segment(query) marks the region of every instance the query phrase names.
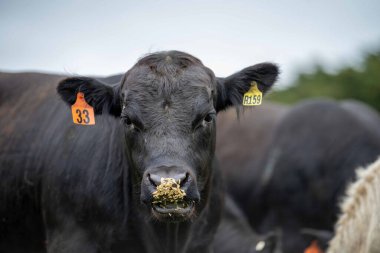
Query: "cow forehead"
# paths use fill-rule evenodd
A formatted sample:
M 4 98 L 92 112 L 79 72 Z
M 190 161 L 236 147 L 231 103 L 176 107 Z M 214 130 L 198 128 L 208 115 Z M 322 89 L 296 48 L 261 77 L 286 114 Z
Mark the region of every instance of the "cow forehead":
M 128 91 L 127 95 L 124 101 L 124 105 L 128 112 L 131 110 L 139 114 L 143 114 L 146 116 L 159 112 L 166 115 L 176 112 L 178 118 L 181 114 L 185 117 L 198 112 L 198 111 L 211 110 L 213 105 L 208 87 L 200 86 L 190 86 L 187 90 L 175 89 L 169 93 L 164 95 L 164 91 L 160 91 L 152 87 L 147 87 L 142 93 L 140 90 L 136 90 L 132 88 Z
M 123 84 L 122 85 L 122 90 L 128 92 L 131 88 L 136 89 L 136 85 L 140 87 L 141 91 L 148 88 L 157 89 L 157 90 L 166 88 L 171 90 L 180 89 L 185 91 L 188 87 L 193 86 L 204 87 L 213 90 L 215 85 L 215 78 L 212 72 L 205 67 L 197 66 L 192 66 L 184 70 L 172 69 L 166 73 L 158 73 L 150 69 L 149 66 L 139 66 L 131 69 L 127 74 Z
M 128 72 L 122 85 L 123 103 L 127 111 L 132 111 L 135 113 L 149 117 L 148 115 L 155 114 L 162 111 L 162 108 L 170 108 L 170 111 L 175 111 L 178 113 L 193 114 L 199 111 L 212 109 L 213 103 L 212 98 L 215 87 L 215 78 L 212 72 L 207 72 L 208 69 L 197 66 L 192 66 L 179 72 L 175 72 L 165 74 L 153 72 L 148 66 L 139 66 L 133 68 Z

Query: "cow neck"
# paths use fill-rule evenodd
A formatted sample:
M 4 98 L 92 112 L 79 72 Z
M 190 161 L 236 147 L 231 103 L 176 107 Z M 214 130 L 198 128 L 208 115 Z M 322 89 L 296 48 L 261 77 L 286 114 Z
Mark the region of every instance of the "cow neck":
M 166 223 L 166 243 L 165 241 L 167 252 L 178 252 L 178 238 L 179 224 L 177 223 L 172 224 L 168 223 L 167 225 Z
M 181 223 L 168 223 L 158 225 L 146 224 L 142 229 L 140 238 L 144 244 L 145 250 L 146 253 L 183 253 L 187 252 L 188 245 L 190 241 L 190 237 L 189 234 L 191 226 L 188 222 L 187 224 Z
M 116 143 L 115 149 L 114 149 L 108 154 L 121 169 L 120 175 L 121 177 L 121 185 L 119 185 L 121 194 L 122 204 L 122 208 L 123 208 L 121 220 L 122 222 L 122 228 L 125 228 L 127 225 L 128 219 L 130 215 L 130 211 L 129 202 L 131 199 L 132 188 L 131 187 L 131 177 L 130 166 L 128 160 L 125 156 L 127 153 L 127 149 L 123 138 L 119 138 L 124 134 L 123 128 L 119 126 L 121 125 L 116 125 L 111 134 L 112 143 L 114 144 Z

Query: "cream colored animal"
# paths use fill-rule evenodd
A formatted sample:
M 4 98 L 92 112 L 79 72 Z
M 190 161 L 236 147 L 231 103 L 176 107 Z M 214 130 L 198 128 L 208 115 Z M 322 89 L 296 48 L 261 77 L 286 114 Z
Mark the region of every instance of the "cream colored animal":
M 331 240 L 327 253 L 380 253 L 380 157 L 377 161 L 370 165 L 366 169 L 360 168 L 357 171 L 357 181 L 350 185 L 346 192 L 346 196 L 341 206 L 342 213 L 335 227 L 335 237 Z

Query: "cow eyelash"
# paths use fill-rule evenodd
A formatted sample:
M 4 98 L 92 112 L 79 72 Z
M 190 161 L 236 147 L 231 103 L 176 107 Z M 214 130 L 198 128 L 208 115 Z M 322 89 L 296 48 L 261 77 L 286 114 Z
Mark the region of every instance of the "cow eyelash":
M 214 112 L 210 112 L 212 113 L 209 113 L 205 116 L 203 120 L 207 122 L 208 122 L 208 123 L 213 121 L 216 115 L 216 113 Z
M 193 123 L 193 129 L 195 130 L 201 127 L 204 127 L 208 125 L 215 119 L 216 114 L 217 113 L 213 111 L 208 113 L 204 116 L 200 116 L 195 119 Z
M 144 130 L 144 126 L 143 125 L 138 119 L 132 118 L 128 115 L 126 113 L 122 113 L 121 118 L 122 123 L 126 125 L 129 128 L 138 131 L 142 131 Z
M 122 122 L 126 124 L 127 125 L 132 125 L 133 123 L 129 116 L 127 115 L 122 115 L 121 118 Z

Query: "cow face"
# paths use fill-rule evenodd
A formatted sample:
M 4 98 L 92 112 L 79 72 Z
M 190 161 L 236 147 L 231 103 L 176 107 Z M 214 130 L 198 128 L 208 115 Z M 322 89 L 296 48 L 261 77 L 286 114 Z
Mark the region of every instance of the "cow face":
M 92 105 L 98 114 L 107 112 L 119 117 L 123 126 L 128 160 L 135 180 L 141 186 L 136 190 L 140 195 L 140 199 L 149 209 L 153 216 L 162 221 L 180 221 L 190 219 L 191 216 L 200 212 L 202 208 L 200 204 L 206 197 L 207 189 L 209 185 L 215 146 L 215 119 L 217 112 L 233 105 L 240 105 L 242 101 L 242 96 L 250 87 L 252 81 L 256 81 L 261 91 L 266 92 L 277 78 L 278 70 L 276 66 L 268 63 L 252 66 L 226 78 L 216 78 L 211 70 L 206 67 L 196 58 L 188 54 L 176 51 L 151 54 L 139 60 L 135 66 L 126 73 L 121 83 L 116 87 L 111 87 L 89 78 L 70 78 L 61 82 L 58 87 L 58 92 L 67 103 L 74 104 L 77 91 L 83 92 L 88 103 Z M 159 190 L 161 185 L 165 183 L 164 179 L 169 178 L 173 181 L 165 188 L 167 192 Z M 177 196 L 174 201 L 170 196 Z

